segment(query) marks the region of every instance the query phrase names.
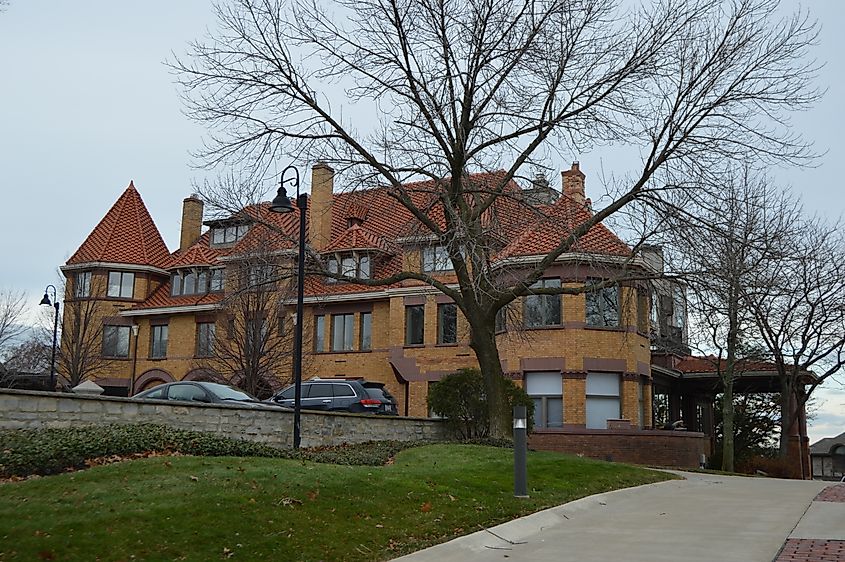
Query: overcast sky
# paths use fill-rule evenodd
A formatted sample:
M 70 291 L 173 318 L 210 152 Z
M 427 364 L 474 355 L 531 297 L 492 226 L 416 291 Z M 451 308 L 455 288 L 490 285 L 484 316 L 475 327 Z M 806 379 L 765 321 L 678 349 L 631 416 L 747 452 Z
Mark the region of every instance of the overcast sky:
M 0 219 L 5 235 L 0 237 L 0 287 L 25 290 L 35 311 L 46 284 L 56 282 L 56 268 L 65 262 L 133 179 L 171 251 L 178 245 L 181 202 L 191 191 L 191 181 L 201 176 L 190 164 L 189 152 L 200 145 L 203 129 L 185 118 L 172 75 L 162 62 L 173 52 L 184 53 L 187 43 L 215 24 L 209 0 L 148 0 L 144 2 L 12 0 L 0 20 Z M 845 192 L 841 181 L 845 150 L 845 58 L 845 3 L 840 0 L 815 0 L 807 7 L 823 26 L 816 57 L 826 63 L 818 84 L 829 90 L 824 100 L 812 111 L 796 116 L 795 125 L 826 154 L 815 169 L 775 170 L 771 174 L 800 193 L 808 210 L 836 219 L 845 212 Z M 828 388 L 810 436 L 813 440 L 845 431 L 845 392 Z M 594 155 L 574 155 L 587 175 L 587 193 L 598 169 L 615 172 L 614 163 Z

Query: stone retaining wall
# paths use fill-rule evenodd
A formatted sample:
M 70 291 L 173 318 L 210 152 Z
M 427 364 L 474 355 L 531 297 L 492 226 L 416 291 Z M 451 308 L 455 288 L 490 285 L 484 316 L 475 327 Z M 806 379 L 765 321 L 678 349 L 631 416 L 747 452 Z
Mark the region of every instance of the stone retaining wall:
M 278 447 L 292 446 L 293 413 L 277 409 L 183 402 L 147 401 L 128 398 L 91 396 L 46 392 L 1 389 L 0 394 L 0 429 L 47 428 L 110 424 L 156 423 L 186 429 L 213 433 L 227 437 L 259 442 Z M 309 447 L 380 440 L 414 440 L 441 441 L 445 439 L 443 423 L 437 420 L 403 417 L 303 411 L 301 415 L 302 447 Z
M 528 443 L 531 449 L 548 450 L 581 455 L 592 458 L 653 466 L 660 466 L 682 468 L 698 468 L 701 454 L 709 456 L 710 450 L 709 438 L 702 433 L 679 431 L 645 430 L 540 430 L 530 435 Z

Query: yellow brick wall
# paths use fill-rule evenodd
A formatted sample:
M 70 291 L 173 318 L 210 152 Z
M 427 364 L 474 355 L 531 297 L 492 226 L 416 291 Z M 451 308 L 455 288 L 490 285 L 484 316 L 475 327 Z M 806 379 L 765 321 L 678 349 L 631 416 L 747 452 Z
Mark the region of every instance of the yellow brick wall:
M 374 302 L 372 313 L 372 351 L 313 353 L 314 312 L 311 306 L 306 307 L 303 343 L 304 353 L 303 378 L 345 376 L 360 377 L 383 382 L 399 403 L 399 413 L 404 413 L 408 396 L 407 410 L 410 415 L 427 416 L 427 396 L 429 380 L 464 367 L 477 367 L 475 356 L 469 346 L 469 327 L 461 315 L 458 320 L 458 346 L 437 346 L 437 306 L 435 294 L 426 297 L 424 347 L 405 347 L 405 302 L 403 296 Z M 580 328 L 585 320 L 585 298 L 583 294 L 561 296 L 564 328 L 511 331 L 498 336 L 499 354 L 507 372 L 520 372 L 522 358 L 563 357 L 567 371 L 584 372 L 584 358 L 624 359 L 626 373 L 637 373 L 638 363 L 650 363 L 650 352 L 647 338 L 633 331 Z M 136 318 L 139 325 L 136 377 L 151 369 L 162 369 L 178 380 L 199 365 L 194 357 L 196 342 L 195 317 L 193 313 L 170 315 L 167 358 L 149 359 L 151 329 L 149 317 Z M 586 422 L 585 399 L 585 381 L 580 378 L 564 378 L 563 383 L 564 407 L 564 423 L 581 425 Z M 413 358 L 424 380 L 415 380 L 406 384 L 398 379 L 389 362 L 391 354 L 400 353 L 406 358 Z M 622 416 L 635 424 L 638 420 L 638 381 L 623 380 L 621 396 Z M 623 325 L 636 326 L 635 289 L 622 288 Z M 132 359 L 113 362 L 101 376 L 130 377 Z M 153 278 L 149 286 L 147 276 L 138 274 L 136 278 L 136 295 L 146 295 L 160 280 Z M 104 315 L 114 315 L 132 303 L 103 301 Z M 326 350 L 331 347 L 331 309 L 325 309 L 325 340 Z M 651 425 L 651 395 L 647 391 L 644 399 L 646 425 Z M 360 340 L 360 315 L 356 312 L 354 328 L 356 349 Z M 288 380 L 290 363 L 280 367 L 280 380 Z M 405 259 L 419 264 L 419 253 L 408 252 Z M 521 316 L 521 302 L 514 305 L 517 318 Z M 105 283 L 107 272 L 99 272 L 100 282 Z M 225 337 L 223 327 L 218 324 L 218 337 Z M 135 344 L 134 337 L 130 343 L 130 358 Z

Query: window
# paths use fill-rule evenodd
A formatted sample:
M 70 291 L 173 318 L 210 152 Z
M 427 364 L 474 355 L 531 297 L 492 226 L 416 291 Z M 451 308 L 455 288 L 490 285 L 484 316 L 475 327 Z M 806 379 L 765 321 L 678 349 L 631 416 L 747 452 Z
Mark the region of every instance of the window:
M 252 317 L 246 323 L 246 340 L 244 353 L 248 356 L 256 356 L 262 352 L 268 335 L 268 327 L 264 317 Z
M 525 297 L 523 310 L 524 314 L 524 322 L 526 327 L 536 327 L 561 325 L 561 298 L 559 294 L 545 295 L 529 295 Z M 561 285 L 560 279 L 543 279 L 532 285 L 530 289 L 549 288 L 559 288 Z
M 332 351 L 348 351 L 353 349 L 353 334 L 354 314 L 338 314 L 332 316 Z
M 175 384 L 169 388 L 168 399 L 172 400 L 206 402 L 204 403 L 211 402 L 205 391 L 201 388 L 193 384 Z
M 224 268 L 215 268 L 210 270 L 210 281 L 209 290 L 212 292 L 219 292 L 224 290 Z
M 563 426 L 563 412 L 562 377 L 560 372 L 536 372 L 525 374 L 525 390 L 534 403 L 534 427 L 539 428 L 559 428 Z
M 274 277 L 274 266 L 267 264 L 263 264 L 259 265 L 250 265 L 248 268 L 248 285 L 252 287 L 260 285 L 269 282 Z
M 661 428 L 670 422 L 670 403 L 668 390 L 663 388 L 653 387 L 652 404 L 652 426 L 656 428 Z
M 182 294 L 182 275 L 177 272 L 171 275 L 171 293 L 174 297 Z
M 586 428 L 591 429 L 607 429 L 607 419 L 617 419 L 621 416 L 620 403 L 620 376 L 615 373 L 588 373 L 586 381 Z
M 359 268 L 358 274 L 359 278 L 366 279 L 371 278 L 371 266 L 370 257 L 367 255 L 361 255 L 359 258 L 358 270 Z
M 341 275 L 352 277 L 356 277 L 356 261 L 354 256 L 344 256 L 341 260 Z
M 413 305 L 405 307 L 405 345 L 422 345 L 424 342 L 424 305 Z
M 75 279 L 75 297 L 78 298 L 90 297 L 91 271 L 87 271 L 85 272 L 77 272 Z
M 234 243 L 243 238 L 249 229 L 248 225 L 241 224 L 243 225 L 234 225 L 223 227 L 217 227 L 212 229 L 212 245 L 222 245 Z
M 494 328 L 496 333 L 507 331 L 507 306 L 498 310 L 496 314 L 495 320 L 495 324 Z
M 327 259 L 327 271 L 334 274 L 338 274 L 350 277 L 355 277 L 363 279 L 367 279 L 371 278 L 371 260 L 369 255 L 354 252 L 351 254 L 332 254 Z M 327 278 L 325 282 L 332 283 L 337 282 L 337 279 Z
M 153 325 L 151 332 L 151 339 L 150 358 L 161 358 L 166 357 L 167 352 L 168 332 L 168 325 Z
M 211 322 L 197 323 L 196 355 L 199 357 L 208 357 L 213 355 L 216 327 L 215 323 Z
M 372 313 L 368 312 L 365 312 L 360 314 L 360 350 L 364 351 L 372 349 Z
M 681 329 L 681 335 L 686 324 L 686 303 L 684 291 L 682 287 L 676 285 L 673 287 L 672 294 L 672 326 Z
M 314 348 L 314 352 L 323 352 L 325 349 L 325 317 L 321 315 L 319 316 L 315 316 Z
M 438 304 L 437 319 L 437 344 L 453 344 L 457 343 L 457 306 L 453 303 Z
M 638 417 L 638 427 L 641 429 L 645 427 L 645 388 L 646 386 L 641 376 L 638 385 L 637 395 Z
M 182 290 L 183 294 L 192 295 L 190 294 L 195 294 L 198 292 L 197 287 L 197 277 L 195 272 L 192 270 L 185 273 L 183 277 Z
M 429 246 L 422 248 L 422 268 L 424 272 L 445 271 L 449 271 L 454 269 L 448 250 L 445 246 L 439 245 L 434 246 Z
M 130 326 L 124 326 L 105 325 L 102 349 L 102 356 L 121 358 L 129 358 Z
M 108 297 L 123 298 L 132 298 L 134 293 L 134 273 L 124 272 L 117 272 L 113 271 L 109 273 L 107 295 Z
M 585 293 L 586 305 L 586 324 L 589 326 L 608 327 L 614 327 L 619 326 L 620 322 L 619 291 L 619 287 L 615 285 L 591 291 Z M 602 280 L 597 279 L 590 279 L 587 283 L 597 283 Z
M 637 331 L 642 334 L 648 334 L 650 309 L 649 298 L 649 294 L 647 290 L 641 287 L 637 289 Z

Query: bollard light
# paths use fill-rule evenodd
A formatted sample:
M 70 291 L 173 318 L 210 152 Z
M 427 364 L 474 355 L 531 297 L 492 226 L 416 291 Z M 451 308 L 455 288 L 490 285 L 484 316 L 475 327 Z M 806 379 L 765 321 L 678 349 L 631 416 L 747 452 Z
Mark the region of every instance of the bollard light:
M 528 498 L 527 485 L 527 410 L 525 406 L 515 406 L 513 409 L 513 436 L 514 458 L 514 496 L 518 498 Z

